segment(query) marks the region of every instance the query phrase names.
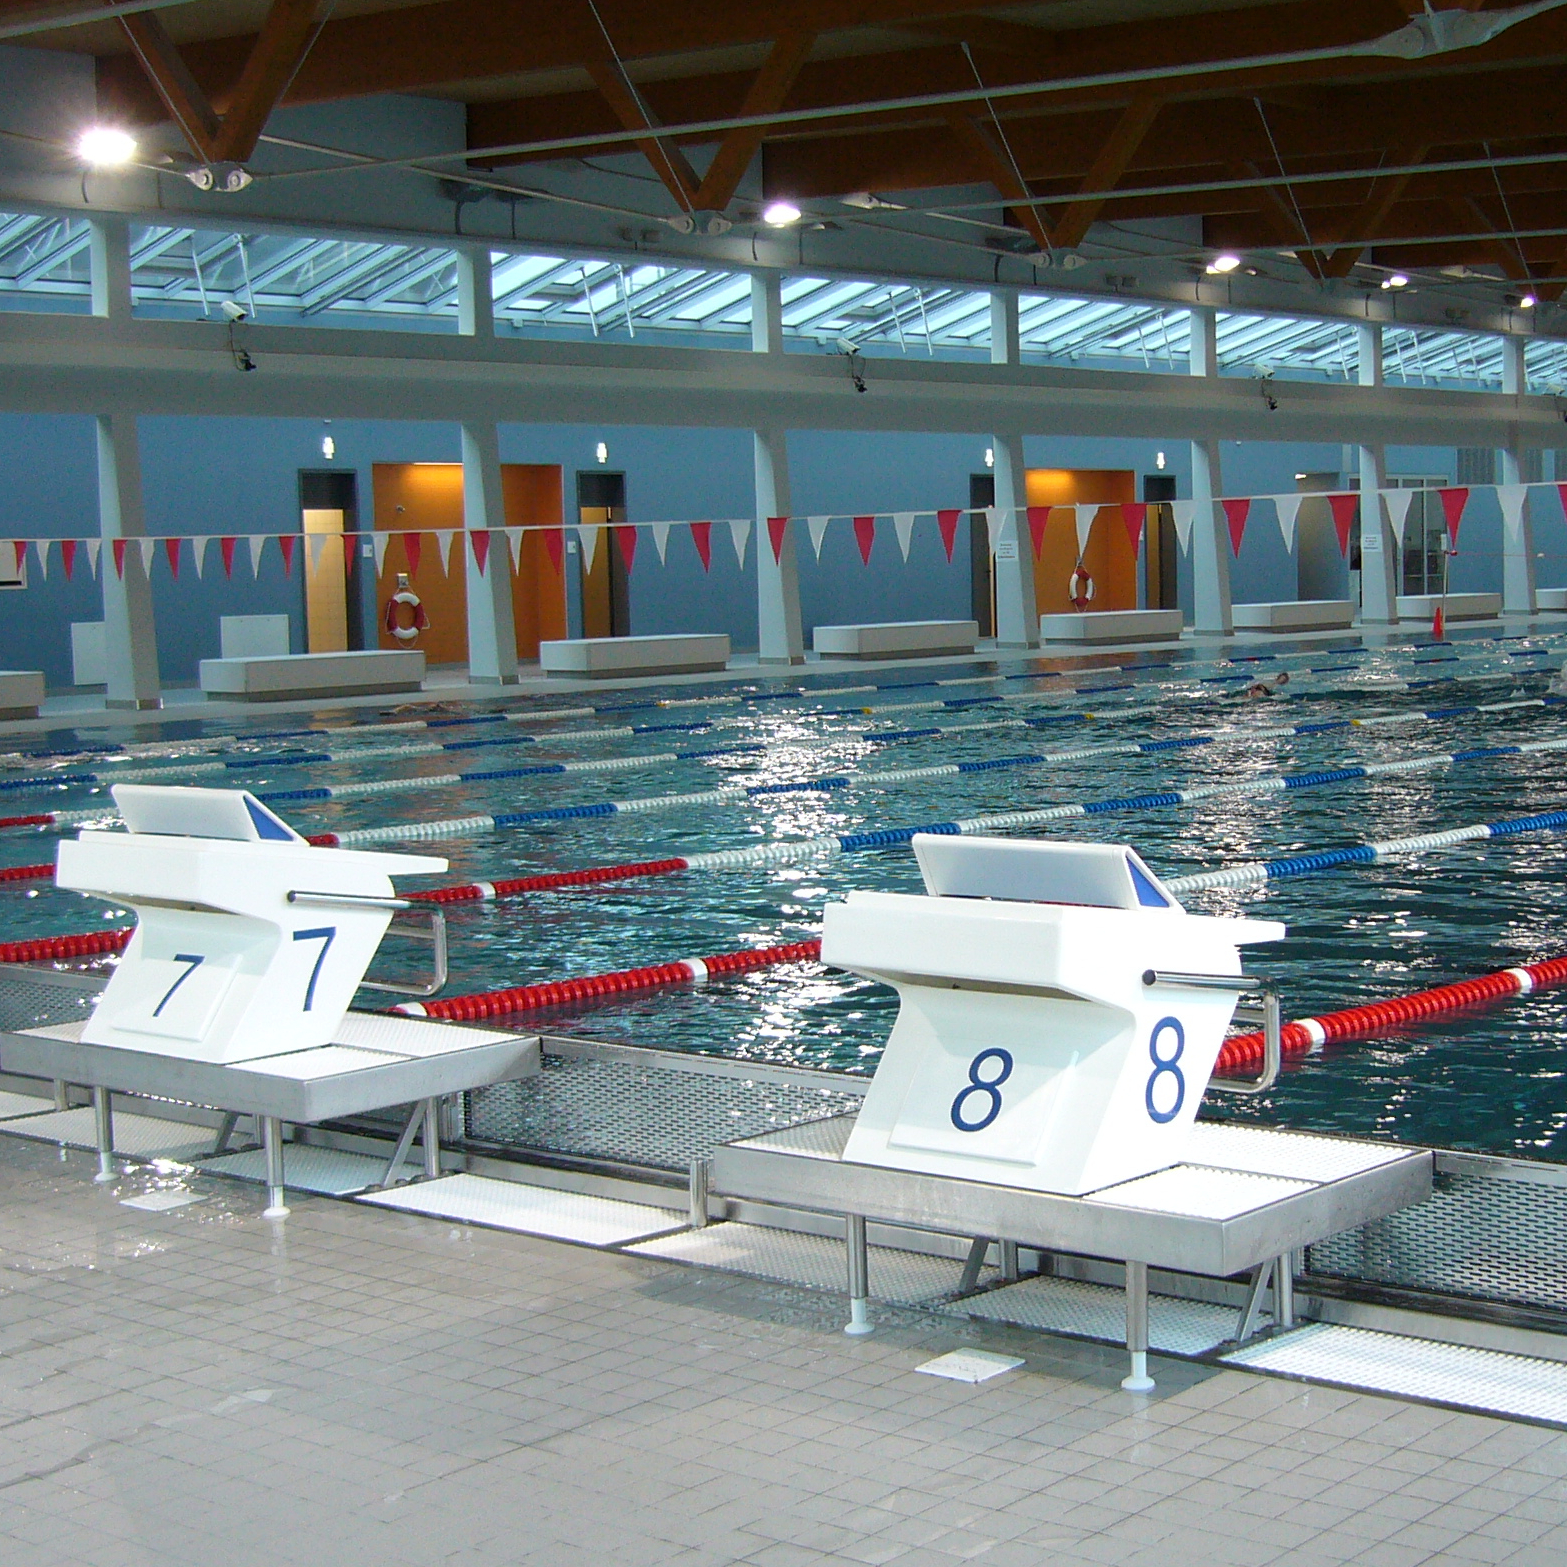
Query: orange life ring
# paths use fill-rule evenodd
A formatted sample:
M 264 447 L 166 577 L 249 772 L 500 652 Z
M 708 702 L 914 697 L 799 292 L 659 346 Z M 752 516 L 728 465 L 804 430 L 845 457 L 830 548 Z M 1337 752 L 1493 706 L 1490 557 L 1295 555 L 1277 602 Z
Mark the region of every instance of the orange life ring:
M 394 593 L 387 602 L 384 620 L 385 630 L 400 641 L 406 643 L 413 642 L 421 632 L 429 629 L 431 623 L 419 597 L 410 589 L 404 588 Z M 401 617 L 400 609 L 406 609 L 409 613 L 406 621 Z
M 1068 593 L 1070 601 L 1078 611 L 1082 611 L 1087 609 L 1095 594 L 1094 580 L 1080 562 L 1070 575 L 1068 583 Z

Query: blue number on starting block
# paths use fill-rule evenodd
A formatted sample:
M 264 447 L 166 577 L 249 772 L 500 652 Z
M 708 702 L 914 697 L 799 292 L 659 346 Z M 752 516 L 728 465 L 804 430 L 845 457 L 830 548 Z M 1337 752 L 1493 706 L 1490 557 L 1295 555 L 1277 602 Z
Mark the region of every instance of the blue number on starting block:
M 1149 1040 L 1149 1055 L 1154 1067 L 1146 1085 L 1145 1100 L 1148 1114 L 1155 1123 L 1164 1124 L 1172 1121 L 1181 1110 L 1184 1100 L 1185 1086 L 1184 1077 L 1178 1065 L 1184 1050 L 1184 1030 L 1178 1019 L 1169 1015 L 1155 1024 Z M 1175 1096 L 1173 1104 L 1167 1110 L 1160 1110 L 1155 1103 L 1155 1087 L 1162 1075 L 1174 1078 Z M 1174 1034 L 1174 1050 L 1167 1056 L 1160 1055 L 1160 1037 L 1166 1030 Z
M 958 1130 L 971 1133 L 982 1131 L 996 1119 L 1002 1108 L 1002 1098 L 998 1087 L 1011 1076 L 1014 1064 L 1012 1055 L 1003 1048 L 993 1047 L 982 1051 L 969 1063 L 968 1083 L 953 1100 L 950 1113 L 952 1123 Z M 988 1108 L 978 1121 L 965 1118 L 964 1109 L 969 1096 L 977 1093 L 988 1096 Z M 990 1060 L 999 1063 L 1000 1070 L 989 1080 L 981 1075 L 982 1067 Z
M 173 996 L 191 975 L 204 961 L 204 955 L 175 954 L 174 961 L 190 965 L 174 982 L 153 1011 L 152 1016 L 157 1018 Z
M 314 964 L 307 986 L 302 1011 L 311 1011 L 315 988 L 326 956 L 337 933 L 336 927 L 322 927 L 293 932 L 293 941 L 322 940 L 323 944 Z

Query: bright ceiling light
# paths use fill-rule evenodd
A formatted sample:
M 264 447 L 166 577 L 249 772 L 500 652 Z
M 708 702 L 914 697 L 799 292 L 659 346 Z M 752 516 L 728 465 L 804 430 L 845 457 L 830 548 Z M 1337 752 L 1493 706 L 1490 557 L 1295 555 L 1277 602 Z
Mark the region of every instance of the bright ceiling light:
M 137 146 L 135 139 L 122 129 L 110 126 L 92 126 L 83 131 L 76 143 L 76 154 L 85 162 L 96 167 L 118 167 L 129 163 L 136 154 Z
M 790 201 L 779 199 L 768 204 L 762 214 L 763 221 L 770 226 L 779 227 L 787 227 L 799 221 L 802 215 L 801 210 Z
M 1528 310 L 1534 308 L 1537 302 L 1536 296 L 1531 292 L 1525 292 L 1518 301 L 1518 305 L 1520 309 Z
M 1231 253 L 1222 253 L 1206 266 L 1206 272 L 1211 275 L 1220 275 L 1230 273 L 1241 265 L 1241 258 Z
M 1408 285 L 1409 279 L 1407 275 L 1395 272 L 1391 274 L 1382 281 L 1381 287 L 1385 290 L 1402 289 Z

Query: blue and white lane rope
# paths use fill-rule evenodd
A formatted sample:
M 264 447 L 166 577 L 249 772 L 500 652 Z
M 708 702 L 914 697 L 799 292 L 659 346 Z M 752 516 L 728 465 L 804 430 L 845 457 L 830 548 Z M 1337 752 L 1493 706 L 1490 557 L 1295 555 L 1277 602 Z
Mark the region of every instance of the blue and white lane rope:
M 772 864 L 896 845 L 921 832 L 963 835 L 1005 830 L 1109 812 L 1157 809 L 1215 798 L 1289 792 L 1384 775 L 1437 769 L 1495 757 L 1567 750 L 1567 736 L 1549 740 L 1437 753 L 1391 762 L 1354 764 L 1229 783 L 998 813 L 963 820 L 880 829 L 681 856 L 687 869 L 723 869 Z M 612 816 L 665 807 L 664 798 L 655 803 L 628 801 L 562 808 L 562 814 L 526 811 L 354 830 L 333 835 L 339 847 L 472 836 L 536 825 L 541 821 Z M 708 803 L 719 790 L 681 803 Z
M 625 801 L 577 803 L 505 814 L 506 826 L 556 823 L 615 814 L 754 802 L 791 793 L 823 793 L 852 788 L 879 788 L 946 777 L 1029 768 L 1114 755 L 1148 754 L 1213 745 L 1249 744 L 1261 739 L 1310 736 L 1359 728 L 1371 729 L 1546 707 L 1545 699 L 1520 700 L 1264 727 L 1236 726 L 1178 735 L 911 768 L 861 770 L 770 784 L 726 784 L 713 789 Z M 628 770 L 647 762 L 719 759 L 766 750 L 757 743 L 733 748 L 658 754 L 640 758 L 563 763 L 261 792 L 256 797 L 268 805 L 315 803 L 548 775 Z M 103 805 L 50 814 L 56 827 L 103 819 L 113 811 Z M 908 731 L 899 738 L 919 737 L 920 731 Z
M 1527 833 L 1560 830 L 1567 826 L 1567 809 L 1400 838 L 1305 853 L 1271 861 L 1244 862 L 1210 871 L 1163 879 L 1163 884 L 1176 895 L 1217 888 L 1236 888 L 1318 873 L 1346 865 L 1376 863 L 1438 850 L 1470 842 L 1511 837 Z

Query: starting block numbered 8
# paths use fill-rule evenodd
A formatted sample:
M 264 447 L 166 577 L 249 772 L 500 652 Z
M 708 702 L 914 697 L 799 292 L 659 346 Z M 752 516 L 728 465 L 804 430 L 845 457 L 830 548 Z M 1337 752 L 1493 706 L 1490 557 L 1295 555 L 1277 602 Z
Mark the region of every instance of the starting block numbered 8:
M 1281 923 L 1188 915 L 1131 848 L 1115 845 L 918 835 L 913 840 L 928 896 L 857 893 L 825 910 L 822 961 L 889 983 L 900 995 L 899 1015 L 843 1155 L 847 1161 L 1070 1195 L 1089 1193 L 1181 1162 L 1239 993 L 1253 984 L 1241 974 L 1239 946 L 1283 938 Z
M 137 913 L 137 928 L 83 1033 L 83 1043 L 118 1046 L 222 1065 L 326 1045 L 339 1027 L 397 907 L 391 876 L 445 871 L 444 858 L 315 848 L 247 792 L 175 787 L 120 785 L 111 791 L 128 832 L 88 830 L 58 846 L 57 885 L 124 902 Z

